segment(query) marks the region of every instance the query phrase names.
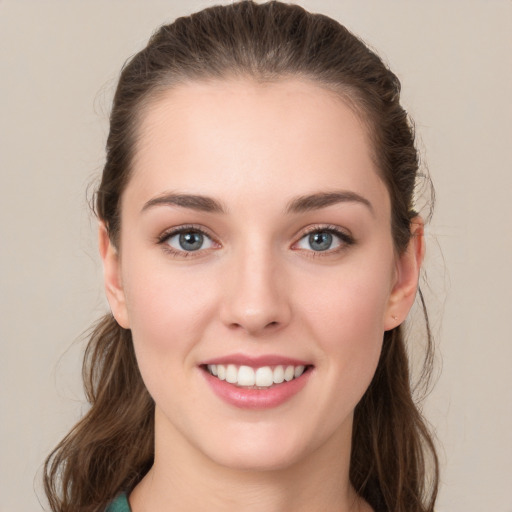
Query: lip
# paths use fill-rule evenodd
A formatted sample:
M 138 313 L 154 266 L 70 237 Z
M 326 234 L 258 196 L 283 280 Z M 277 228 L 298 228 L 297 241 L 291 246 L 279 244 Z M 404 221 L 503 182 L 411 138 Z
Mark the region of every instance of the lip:
M 286 366 L 290 365 L 295 366 L 311 366 L 310 362 L 278 355 L 272 355 L 250 356 L 242 354 L 232 354 L 208 360 L 199 364 L 203 366 L 215 364 L 233 364 L 239 366 L 248 366 L 253 368 L 257 368 L 265 366 L 274 366 L 281 365 Z
M 261 410 L 275 408 L 290 400 L 302 390 L 307 383 L 314 367 L 306 362 L 294 359 L 275 356 L 250 357 L 239 355 L 233 355 L 220 358 L 212 359 L 199 365 L 201 372 L 205 380 L 214 394 L 229 405 L 244 409 Z M 303 364 L 307 368 L 301 376 L 290 381 L 260 389 L 240 387 L 211 375 L 206 369 L 207 364 L 227 364 L 244 365 L 256 368 L 263 366 L 290 365 L 298 366 Z

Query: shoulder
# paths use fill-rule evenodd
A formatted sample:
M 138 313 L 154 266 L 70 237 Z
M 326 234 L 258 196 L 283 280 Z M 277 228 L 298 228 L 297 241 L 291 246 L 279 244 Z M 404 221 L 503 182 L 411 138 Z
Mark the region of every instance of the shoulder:
M 105 510 L 105 512 L 131 512 L 131 510 L 126 493 L 121 493 L 109 504 Z

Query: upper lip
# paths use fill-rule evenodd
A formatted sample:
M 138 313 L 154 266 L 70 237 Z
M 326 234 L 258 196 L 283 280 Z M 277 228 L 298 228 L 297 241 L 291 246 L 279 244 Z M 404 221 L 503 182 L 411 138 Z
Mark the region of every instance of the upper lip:
M 298 366 L 306 366 L 311 365 L 311 363 L 303 360 L 274 354 L 255 356 L 251 356 L 242 354 L 228 354 L 230 355 L 221 356 L 209 359 L 201 363 L 202 365 L 233 364 L 239 366 L 247 366 L 257 368 L 267 366 L 287 365 Z

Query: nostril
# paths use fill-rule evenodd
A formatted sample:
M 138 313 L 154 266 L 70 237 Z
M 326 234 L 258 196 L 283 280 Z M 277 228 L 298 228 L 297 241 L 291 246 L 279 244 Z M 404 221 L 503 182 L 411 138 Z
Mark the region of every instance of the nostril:
M 242 323 L 232 322 L 234 323 L 229 324 L 229 328 L 233 330 L 239 330 L 237 329 L 246 330 L 254 334 L 261 330 L 257 326 L 248 324 L 248 322 Z M 263 323 L 263 327 L 261 331 L 262 332 L 264 331 L 277 329 L 282 323 L 278 321 L 272 321 L 267 324 Z

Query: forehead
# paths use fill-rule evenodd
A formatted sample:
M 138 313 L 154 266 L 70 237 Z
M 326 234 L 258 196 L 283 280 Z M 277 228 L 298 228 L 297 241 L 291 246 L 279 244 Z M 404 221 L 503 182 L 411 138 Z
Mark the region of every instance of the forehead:
M 290 79 L 274 82 L 260 83 L 249 80 L 234 80 L 184 83 L 154 97 L 141 116 L 133 164 L 133 175 L 128 186 L 142 201 L 149 196 L 175 189 L 186 192 L 200 192 L 208 195 L 241 197 L 249 191 L 252 198 L 278 187 L 284 199 L 317 190 L 346 189 L 365 195 L 382 194 L 383 187 L 372 157 L 372 150 L 364 123 L 347 102 L 340 95 L 309 81 Z

